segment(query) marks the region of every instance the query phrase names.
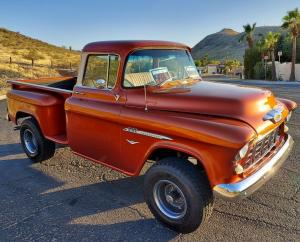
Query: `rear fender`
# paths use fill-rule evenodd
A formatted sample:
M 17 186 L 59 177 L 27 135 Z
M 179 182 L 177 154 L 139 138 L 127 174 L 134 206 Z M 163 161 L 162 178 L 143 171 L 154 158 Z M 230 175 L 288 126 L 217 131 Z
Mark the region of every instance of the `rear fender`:
M 39 93 L 31 91 L 16 90 L 12 90 L 7 93 L 7 98 L 8 114 L 11 120 L 17 124 L 18 118 L 26 116 L 26 114 L 35 118 L 39 124 L 42 132 L 45 137 L 49 137 L 61 134 L 66 132 L 65 121 L 64 103 L 62 99 L 53 95 L 46 93 Z

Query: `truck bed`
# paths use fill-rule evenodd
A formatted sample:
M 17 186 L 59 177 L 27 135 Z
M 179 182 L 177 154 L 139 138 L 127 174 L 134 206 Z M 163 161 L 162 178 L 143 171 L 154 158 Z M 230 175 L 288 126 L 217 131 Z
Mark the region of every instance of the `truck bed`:
M 12 84 L 12 88 L 15 89 L 14 87 L 18 86 L 20 87 L 24 86 L 38 88 L 36 89 L 50 90 L 59 92 L 62 91 L 72 92 L 73 89 L 76 84 L 77 78 L 78 77 L 57 77 L 53 78 L 46 78 L 36 79 L 16 80 L 11 80 L 7 82 L 11 84 Z
M 45 137 L 57 143 L 64 144 L 68 144 L 66 129 L 66 119 L 64 105 L 66 99 L 71 96 L 77 79 L 76 77 L 61 77 L 57 78 L 45 78 L 33 80 L 19 80 L 7 81 L 12 85 L 11 90 L 7 93 L 8 115 L 11 120 L 17 124 L 18 119 L 29 116 L 33 116 L 37 121 Z

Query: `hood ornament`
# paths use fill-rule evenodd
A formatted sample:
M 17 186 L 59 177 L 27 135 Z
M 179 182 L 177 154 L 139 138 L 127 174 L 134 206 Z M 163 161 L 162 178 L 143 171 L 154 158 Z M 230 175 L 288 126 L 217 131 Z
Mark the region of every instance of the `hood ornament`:
M 266 114 L 263 118 L 264 121 L 269 120 L 273 122 L 273 123 L 277 123 L 281 121 L 282 119 L 282 113 L 284 109 L 284 107 L 282 106 L 276 106 Z

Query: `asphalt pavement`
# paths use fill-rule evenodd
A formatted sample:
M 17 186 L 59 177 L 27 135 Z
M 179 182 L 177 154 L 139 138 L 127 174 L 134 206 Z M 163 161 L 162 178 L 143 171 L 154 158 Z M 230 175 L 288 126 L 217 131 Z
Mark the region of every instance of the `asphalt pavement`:
M 144 202 L 142 193 L 143 181 L 143 176 L 132 178 L 72 154 L 68 147 L 58 147 L 55 156 L 51 159 L 42 163 L 33 164 L 25 156 L 20 145 L 18 128 L 5 120 L 6 104 L 3 99 L 0 104 L 0 241 L 300 241 L 300 110 L 296 111 L 289 124 L 290 132 L 295 141 L 294 150 L 279 173 L 258 191 L 247 199 L 233 202 L 216 199 L 214 212 L 209 221 L 202 227 L 193 233 L 184 235 L 176 233 L 165 227 L 154 219 Z M 289 98 L 300 103 L 300 86 L 287 84 L 275 85 L 266 83 L 260 86 L 270 87 L 279 97 Z M 252 83 L 244 83 L 248 85 L 256 85 Z

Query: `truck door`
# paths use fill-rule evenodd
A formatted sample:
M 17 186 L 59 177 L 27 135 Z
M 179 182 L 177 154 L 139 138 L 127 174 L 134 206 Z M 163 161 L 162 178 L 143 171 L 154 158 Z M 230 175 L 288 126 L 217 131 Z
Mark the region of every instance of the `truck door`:
M 113 55 L 94 54 L 86 56 L 86 63 L 81 85 L 75 87 L 73 95 L 67 100 L 65 105 L 67 120 L 67 132 L 69 144 L 72 150 L 78 154 L 93 160 L 117 168 L 120 154 L 120 129 L 119 120 L 121 107 L 125 104 L 125 100 L 114 87 L 116 82 L 119 63 L 119 56 Z

